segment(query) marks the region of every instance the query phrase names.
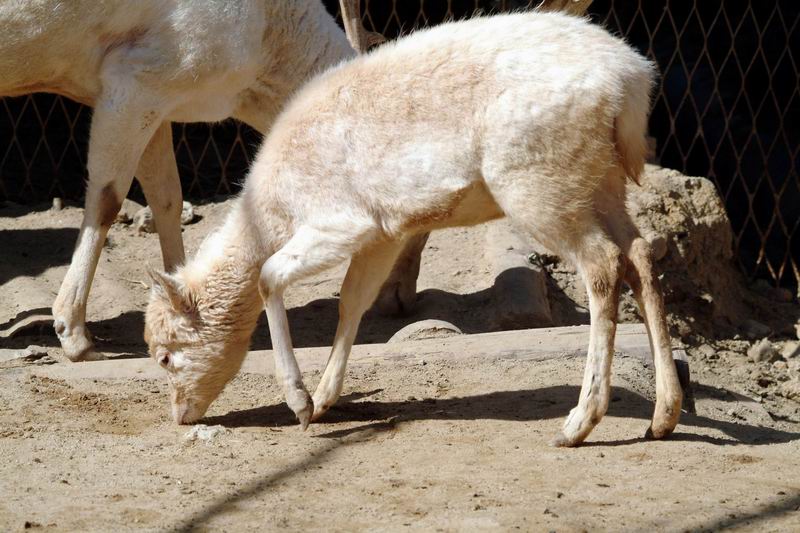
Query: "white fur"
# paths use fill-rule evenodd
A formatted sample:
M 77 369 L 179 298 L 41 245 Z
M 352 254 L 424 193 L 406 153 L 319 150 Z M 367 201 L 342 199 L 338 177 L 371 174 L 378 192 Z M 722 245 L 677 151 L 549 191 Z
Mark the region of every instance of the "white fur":
M 95 269 L 109 226 L 135 175 L 139 180 L 156 221 L 165 266 L 169 271 L 185 260 L 180 230 L 181 191 L 172 146 L 170 121 L 219 121 L 233 116 L 266 133 L 286 99 L 310 76 L 355 54 L 345 36 L 319 0 L 274 1 L 270 0 L 117 0 L 66 2 L 59 0 L 6 0 L 0 4 L 0 97 L 43 91 L 61 94 L 94 107 L 88 156 L 89 179 L 84 220 L 72 262 L 53 308 L 56 329 L 67 356 L 76 361 L 92 349 L 85 323 L 86 304 Z
M 232 378 L 246 351 L 245 331 L 252 332 L 260 302 L 266 305 L 274 347 L 292 407 L 303 425 L 325 413 L 341 393 L 346 362 L 362 315 L 371 304 L 404 244 L 416 234 L 447 226 L 475 224 L 507 215 L 528 235 L 579 266 L 588 287 L 592 324 L 586 372 L 578 406 L 572 411 L 556 444 L 573 445 L 582 441 L 602 417 L 608 404 L 618 297 L 623 278 L 634 288 L 651 335 L 657 370 L 657 405 L 651 429 L 656 438 L 669 434 L 678 422 L 681 392 L 671 354 L 658 279 L 652 269 L 649 249 L 625 211 L 626 176 L 635 180 L 643 167 L 645 130 L 652 66 L 624 43 L 582 19 L 562 15 L 534 13 L 498 16 L 448 24 L 418 33 L 318 76 L 292 99 L 264 143 L 238 202 L 214 243 L 173 276 L 161 277 L 145 317 L 151 350 L 169 345 L 193 363 L 193 369 L 172 376 L 191 412 L 202 414 L 222 387 L 206 378 L 211 371 Z M 327 367 L 312 401 L 299 378 L 282 301 L 283 290 L 298 280 L 348 259 L 351 263 L 341 291 L 340 320 Z M 187 316 L 186 301 L 195 325 L 189 332 L 176 331 L 175 324 Z M 207 348 L 210 342 L 222 347 L 222 353 Z

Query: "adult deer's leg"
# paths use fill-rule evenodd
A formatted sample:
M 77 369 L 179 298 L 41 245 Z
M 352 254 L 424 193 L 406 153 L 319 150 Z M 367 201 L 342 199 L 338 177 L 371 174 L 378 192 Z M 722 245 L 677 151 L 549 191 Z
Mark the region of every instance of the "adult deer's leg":
M 632 289 L 648 331 L 655 364 L 656 384 L 656 404 L 653 419 L 647 435 L 655 438 L 662 438 L 672 433 L 679 420 L 683 394 L 671 348 L 671 344 L 667 325 L 662 292 L 659 281 L 653 269 L 651 249 L 649 243 L 641 237 L 636 237 L 632 242 L 627 253 L 629 263 L 626 273 L 625 279 Z
M 428 233 L 416 235 L 408 239 L 388 277 L 380 290 L 380 294 L 375 303 L 376 308 L 382 315 L 403 315 L 409 313 L 415 304 L 417 296 L 416 286 L 421 264 L 421 255 L 429 237 Z
M 92 348 L 91 338 L 85 324 L 86 305 L 92 281 L 108 229 L 113 222 L 128 191 L 140 157 L 162 119 L 162 108 L 158 100 L 131 81 L 115 84 L 110 82 L 97 102 L 92 119 L 88 158 L 88 171 L 89 175 L 84 216 L 72 260 L 53 307 L 54 327 L 67 357 L 74 361 L 82 359 Z
M 283 292 L 293 282 L 331 267 L 349 258 L 359 246 L 365 233 L 359 230 L 357 224 L 350 224 L 346 230 L 333 227 L 331 231 L 304 226 L 279 250 L 264 263 L 260 272 L 259 291 L 266 308 L 275 361 L 276 377 L 283 387 L 288 405 L 297 416 L 304 430 L 308 425 L 313 411 L 312 401 L 302 381 L 302 377 L 293 350 L 288 321 L 283 301 Z
M 598 232 L 587 237 L 579 252 L 578 263 L 586 285 L 589 297 L 591 324 L 587 362 L 578 405 L 572 409 L 563 427 L 562 432 L 552 443 L 557 446 L 574 446 L 583 441 L 604 415 L 607 409 L 610 394 L 611 364 L 613 355 L 619 297 L 626 261 L 620 249 L 606 236 Z
M 171 124 L 165 121 L 158 128 L 145 149 L 136 171 L 136 178 L 140 183 L 148 204 L 152 211 L 159 238 L 164 266 L 168 273 L 184 262 L 185 258 L 181 231 L 182 191 L 173 146 Z
M 316 420 L 330 408 L 339 398 L 342 388 L 347 361 L 362 317 L 372 303 L 402 248 L 402 241 L 384 241 L 372 245 L 353 256 L 340 292 L 339 313 L 339 320 L 332 350 L 323 375 L 313 397 L 314 411 L 312 420 Z

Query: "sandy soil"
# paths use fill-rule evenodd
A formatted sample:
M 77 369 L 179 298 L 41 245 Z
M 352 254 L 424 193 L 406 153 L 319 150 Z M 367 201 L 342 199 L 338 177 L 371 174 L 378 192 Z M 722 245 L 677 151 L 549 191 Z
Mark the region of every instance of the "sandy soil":
M 228 387 L 203 423 L 225 429 L 209 441 L 186 441 L 187 428 L 174 426 L 168 418 L 165 380 L 149 373 L 133 379 L 50 378 L 41 365 L 58 358 L 57 341 L 49 327 L 35 321 L 18 335 L 0 340 L 4 353 L 38 344 L 51 356 L 31 362 L 10 359 L 0 365 L 0 531 L 33 528 L 60 530 L 264 530 L 269 529 L 414 530 L 714 530 L 723 529 L 797 531 L 800 525 L 800 403 L 776 396 L 774 406 L 749 390 L 751 372 L 742 353 L 750 343 L 717 357 L 694 355 L 698 416 L 685 415 L 676 434 L 664 443 L 642 439 L 652 407 L 652 375 L 638 358 L 618 357 L 615 362 L 615 395 L 608 415 L 585 446 L 570 451 L 546 446 L 577 398 L 584 363 L 579 355 L 536 361 L 481 357 L 479 353 L 448 362 L 448 342 L 441 342 L 443 358 L 423 363 L 414 358 L 356 364 L 349 371 L 344 400 L 322 422 L 300 433 L 271 376 L 243 373 Z M 0 209 L 0 302 L 0 330 L 48 310 L 65 272 L 82 214 L 72 206 L 58 211 L 7 206 Z M 426 317 L 448 320 L 469 334 L 490 331 L 493 315 L 490 268 L 483 254 L 485 227 L 436 233 L 426 249 L 420 282 L 421 298 L 414 316 L 403 318 L 366 317 L 358 343 L 384 342 L 403 326 Z M 160 264 L 157 237 L 117 224 L 102 257 L 89 305 L 89 320 L 100 350 L 111 358 L 143 357 L 142 314 L 148 291 L 145 264 Z M 296 346 L 329 346 L 336 324 L 336 299 L 343 268 L 313 278 L 286 294 Z M 198 206 L 202 220 L 184 230 L 188 250 L 193 250 L 222 215 L 224 203 Z M 551 284 L 558 297 L 557 318 L 568 323 L 586 323 L 588 317 L 569 287 Z M 253 341 L 256 350 L 270 347 L 263 324 Z M 320 376 L 314 369 L 305 376 L 312 387 Z

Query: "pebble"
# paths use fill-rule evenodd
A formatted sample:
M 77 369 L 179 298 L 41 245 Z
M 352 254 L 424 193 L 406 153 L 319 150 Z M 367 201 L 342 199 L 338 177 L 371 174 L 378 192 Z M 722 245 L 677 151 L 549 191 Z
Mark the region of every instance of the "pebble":
M 143 207 L 137 211 L 133 217 L 133 224 L 136 230 L 140 233 L 156 233 L 155 223 L 152 211 L 149 207 Z M 181 223 L 185 225 L 193 223 L 196 219 L 193 206 L 190 202 L 184 201 L 182 205 L 181 218 Z
M 705 358 L 712 359 L 716 358 L 717 352 L 714 347 L 708 344 L 702 344 L 697 348 L 697 352 Z
M 208 442 L 212 441 L 220 435 L 228 433 L 230 431 L 221 425 L 209 426 L 203 424 L 199 424 L 192 427 L 184 436 L 184 441 L 188 443 L 189 442 L 201 441 Z
M 749 359 L 755 363 L 764 361 L 771 362 L 778 360 L 781 356 L 770 341 L 766 338 L 765 338 L 755 343 L 748 349 L 747 354 Z
M 52 201 L 52 210 L 57 211 L 59 211 L 63 209 L 63 199 L 59 197 L 54 197 Z
M 781 351 L 781 355 L 786 359 L 794 358 L 800 356 L 800 342 L 789 341 L 785 343 Z

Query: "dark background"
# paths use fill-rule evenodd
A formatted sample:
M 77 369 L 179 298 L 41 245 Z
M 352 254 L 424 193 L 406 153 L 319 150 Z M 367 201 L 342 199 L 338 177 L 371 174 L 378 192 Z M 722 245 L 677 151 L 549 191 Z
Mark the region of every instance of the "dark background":
M 590 9 L 592 19 L 620 35 L 656 62 L 661 76 L 655 96 L 649 131 L 657 139 L 657 156 L 663 166 L 712 179 L 721 193 L 733 225 L 737 254 L 742 268 L 749 276 L 766 278 L 788 287 L 796 287 L 800 260 L 800 4 L 794 0 L 761 1 L 695 1 L 595 0 Z M 86 146 L 91 110 L 54 95 L 0 99 L 0 200 L 31 203 L 46 201 L 55 196 L 80 200 L 84 192 Z M 237 191 L 261 137 L 246 126 L 229 121 L 217 125 L 197 124 L 174 126 L 175 146 L 185 195 L 194 201 Z M 517 0 L 371 0 L 364 3 L 365 25 L 392 38 L 423 26 L 498 10 L 526 7 L 529 2 Z M 338 11 L 338 0 L 324 0 L 332 12 Z M 135 184 L 131 196 L 142 198 Z

